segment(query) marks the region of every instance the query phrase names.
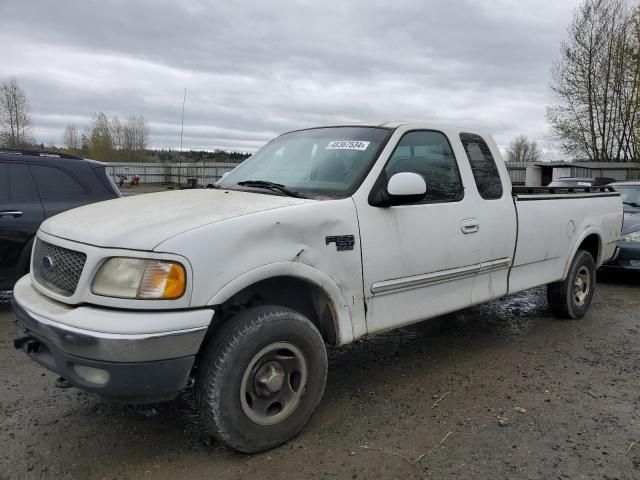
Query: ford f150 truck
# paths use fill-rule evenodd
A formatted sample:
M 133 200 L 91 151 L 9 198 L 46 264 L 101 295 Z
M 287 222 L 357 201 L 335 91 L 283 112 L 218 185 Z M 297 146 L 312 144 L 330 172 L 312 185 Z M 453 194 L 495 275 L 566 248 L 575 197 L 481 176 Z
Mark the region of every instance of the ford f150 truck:
M 102 202 L 57 215 L 41 224 L 33 250 L 31 271 L 14 288 L 14 306 L 19 332 L 14 343 L 34 360 L 65 378 L 73 386 L 130 404 L 168 400 L 193 383 L 197 406 L 214 437 L 241 452 L 257 452 L 277 446 L 299 433 L 321 400 L 328 371 L 325 344 L 345 345 L 357 339 L 545 284 L 551 309 L 558 317 L 579 318 L 587 312 L 594 293 L 597 267 L 614 257 L 624 214 L 618 193 L 606 188 L 513 189 L 497 146 L 489 136 L 474 130 L 431 125 L 390 123 L 377 126 L 324 127 L 291 132 L 274 139 L 209 189 L 157 193 Z

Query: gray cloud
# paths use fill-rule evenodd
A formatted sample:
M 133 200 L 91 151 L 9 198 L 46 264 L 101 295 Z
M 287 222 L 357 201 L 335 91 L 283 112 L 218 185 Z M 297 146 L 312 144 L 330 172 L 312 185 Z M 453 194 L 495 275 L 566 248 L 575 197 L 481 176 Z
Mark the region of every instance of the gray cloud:
M 280 132 L 313 125 L 405 119 L 470 125 L 492 132 L 501 145 L 521 132 L 542 141 L 548 134 L 543 112 L 549 101 L 549 72 L 577 1 L 459 0 L 422 2 L 418 0 L 321 2 L 314 1 L 222 2 L 87 0 L 80 2 L 37 0 L 4 0 L 0 5 L 3 28 L 0 32 L 1 75 L 16 75 L 30 99 L 36 138 L 47 143 L 59 143 L 65 124 L 87 125 L 96 110 L 117 116 L 143 115 L 151 126 L 151 146 L 177 148 L 183 88 L 188 89 L 185 117 L 185 146 L 193 148 L 224 148 L 252 150 Z

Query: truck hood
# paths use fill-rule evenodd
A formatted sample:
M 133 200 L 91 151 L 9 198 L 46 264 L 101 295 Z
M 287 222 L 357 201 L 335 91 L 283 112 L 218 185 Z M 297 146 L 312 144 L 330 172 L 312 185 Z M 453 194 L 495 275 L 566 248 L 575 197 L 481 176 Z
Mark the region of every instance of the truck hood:
M 153 250 L 156 246 L 170 238 L 192 229 L 233 218 L 273 209 L 286 207 L 315 201 L 311 200 L 265 194 L 227 190 L 205 189 L 207 190 L 178 190 L 126 197 L 88 205 L 59 214 L 45 221 L 40 228 L 45 233 L 73 241 L 104 247 L 144 250 Z

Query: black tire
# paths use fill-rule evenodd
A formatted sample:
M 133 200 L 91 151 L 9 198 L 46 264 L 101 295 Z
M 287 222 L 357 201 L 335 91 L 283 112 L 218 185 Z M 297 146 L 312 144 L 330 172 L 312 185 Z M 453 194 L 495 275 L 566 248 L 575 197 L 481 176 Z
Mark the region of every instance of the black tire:
M 322 398 L 327 377 L 327 360 L 324 340 L 313 323 L 297 311 L 280 306 L 260 306 L 243 311 L 227 322 L 205 348 L 196 373 L 196 401 L 199 412 L 209 430 L 217 440 L 240 452 L 253 453 L 271 449 L 295 437 L 304 427 Z
M 34 240 L 33 236 L 27 243 L 23 249 L 18 262 L 17 271 L 18 279 L 30 272 L 30 262 L 33 246 Z
M 595 262 L 591 254 L 584 250 L 578 250 L 572 262 L 566 279 L 562 281 L 547 285 L 547 295 L 548 303 L 555 317 L 576 319 L 584 316 L 589 308 L 591 302 L 595 291 L 596 281 L 596 267 Z

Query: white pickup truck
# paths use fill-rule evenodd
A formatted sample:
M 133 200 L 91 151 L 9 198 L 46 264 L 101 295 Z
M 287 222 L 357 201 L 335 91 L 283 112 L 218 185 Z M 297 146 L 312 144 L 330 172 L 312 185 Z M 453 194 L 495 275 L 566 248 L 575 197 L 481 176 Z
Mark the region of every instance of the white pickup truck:
M 242 452 L 256 452 L 279 445 L 299 433 L 322 398 L 327 372 L 325 344 L 344 345 L 363 337 L 546 284 L 551 310 L 559 317 L 578 318 L 586 313 L 594 293 L 597 267 L 614 257 L 624 215 L 619 195 L 606 188 L 512 189 L 507 170 L 492 138 L 474 130 L 430 125 L 390 123 L 381 125 L 315 128 L 291 132 L 274 139 L 211 188 L 165 192 L 112 200 L 68 211 L 43 222 L 35 241 L 30 272 L 14 288 L 14 306 L 18 327 L 15 346 L 74 386 L 131 404 L 169 400 L 193 383 L 201 416 L 217 439 Z

